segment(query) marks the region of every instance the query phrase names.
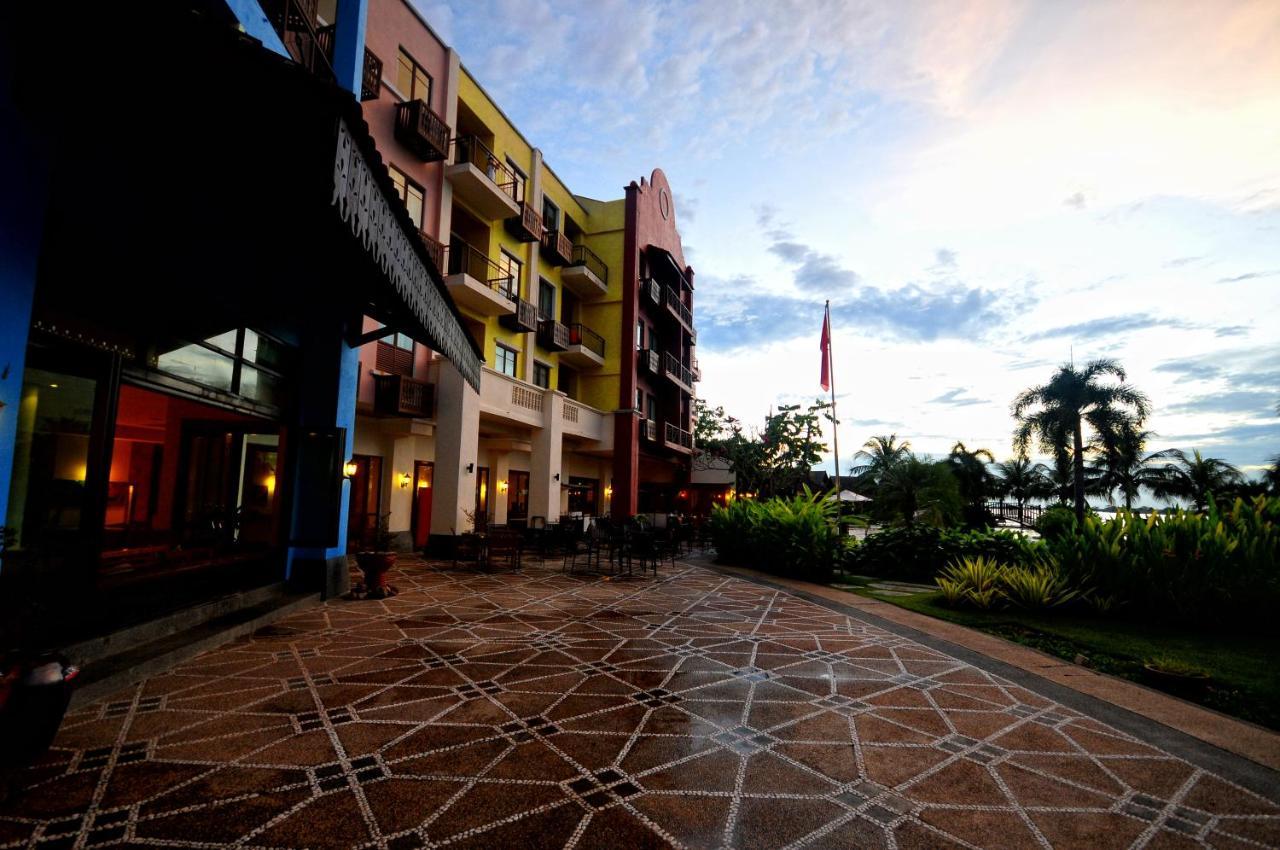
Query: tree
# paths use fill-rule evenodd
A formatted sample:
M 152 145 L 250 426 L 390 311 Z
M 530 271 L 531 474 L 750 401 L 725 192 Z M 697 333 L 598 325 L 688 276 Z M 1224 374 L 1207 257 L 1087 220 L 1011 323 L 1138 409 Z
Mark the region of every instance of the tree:
M 1050 480 L 1050 469 L 1042 463 L 1034 463 L 1024 454 L 1020 454 L 1012 460 L 996 464 L 998 476 L 996 484 L 1002 497 L 1011 497 L 1018 506 L 1020 524 L 1023 519 L 1023 513 L 1026 502 L 1034 498 L 1044 498 L 1052 492 L 1053 486 Z
M 965 520 L 970 526 L 988 525 L 985 506 L 988 496 L 994 489 L 994 479 L 988 467 L 996 461 L 990 450 L 983 448 L 970 451 L 963 442 L 957 441 L 944 461 L 949 467 L 956 481 L 960 496 L 965 505 Z
M 1097 359 L 1078 369 L 1072 364 L 1062 364 L 1048 383 L 1025 390 L 1016 397 L 1012 405 L 1012 413 L 1018 425 L 1014 433 L 1015 450 L 1024 453 L 1034 438 L 1042 448 L 1060 460 L 1064 451 L 1069 451 L 1072 476 L 1072 494 L 1077 521 L 1083 521 L 1085 510 L 1086 480 L 1085 448 L 1087 428 L 1096 439 L 1117 427 L 1122 418 L 1140 427 L 1149 413 L 1149 402 L 1144 394 L 1124 384 L 1126 376 L 1122 367 L 1113 359 Z M 1102 383 L 1106 376 L 1114 377 L 1119 383 Z
M 798 493 L 809 480 L 809 470 L 820 461 L 826 446 L 822 441 L 821 420 L 830 403 L 816 402 L 803 410 L 799 405 L 781 406 L 766 417 L 763 429 L 758 431 L 745 429 L 740 421 L 724 414 L 723 408 L 712 409 L 700 401 L 695 408 L 695 438 L 706 456 L 727 459 L 735 473 L 736 489 L 740 492 L 755 492 L 764 498 Z
M 875 436 L 868 440 L 854 456 L 854 464 L 850 469 L 850 475 L 854 477 L 856 486 L 873 489 L 878 485 L 886 472 L 899 463 L 911 456 L 909 441 L 898 442 L 896 434 Z
M 1197 448 L 1190 457 L 1182 450 L 1172 449 L 1165 453 L 1170 462 L 1160 467 L 1158 479 L 1152 489 L 1157 497 L 1168 500 L 1181 499 L 1191 501 L 1196 510 L 1203 510 L 1207 507 L 1209 498 L 1229 493 L 1244 484 L 1244 476 L 1235 466 L 1220 458 L 1205 458 Z
M 1120 422 L 1117 427 L 1102 436 L 1101 442 L 1095 442 L 1094 448 L 1100 457 L 1093 469 L 1096 476 L 1097 490 L 1109 497 L 1118 490 L 1123 499 L 1125 508 L 1131 510 L 1134 502 L 1143 487 L 1155 491 L 1163 476 L 1162 468 L 1158 464 L 1173 457 L 1169 450 L 1144 454 L 1145 444 L 1155 433 L 1136 426 L 1131 422 Z
M 908 452 L 884 470 L 875 490 L 874 512 L 882 518 L 901 518 L 908 526 L 919 520 L 941 527 L 955 522 L 961 514 L 962 503 L 957 483 L 947 461 L 937 462 L 913 453 Z

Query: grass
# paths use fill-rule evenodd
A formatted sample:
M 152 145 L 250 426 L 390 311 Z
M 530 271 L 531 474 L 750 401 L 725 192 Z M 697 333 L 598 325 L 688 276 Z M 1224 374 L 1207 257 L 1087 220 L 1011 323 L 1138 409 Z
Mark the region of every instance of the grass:
M 1070 661 L 1083 654 L 1092 669 L 1151 685 L 1143 676 L 1143 662 L 1159 658 L 1163 665 L 1205 670 L 1213 677 L 1204 695 L 1195 700 L 1208 707 L 1280 731 L 1280 643 L 1276 636 L 1206 632 L 1168 625 L 1089 617 L 1063 612 L 980 611 L 950 608 L 942 604 L 942 593 L 931 592 L 905 596 L 884 596 L 867 585 L 874 580 L 856 576 L 834 587 L 893 604 L 909 610 L 990 633 Z

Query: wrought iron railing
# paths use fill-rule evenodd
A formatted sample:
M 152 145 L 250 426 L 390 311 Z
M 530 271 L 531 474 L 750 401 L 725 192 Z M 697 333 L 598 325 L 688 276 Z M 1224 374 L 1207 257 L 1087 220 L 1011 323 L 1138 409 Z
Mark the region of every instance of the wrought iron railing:
M 375 100 L 380 96 L 381 88 L 382 62 L 367 46 L 364 50 L 364 58 L 362 67 L 360 100 L 364 101 Z M 329 25 L 316 30 L 317 43 L 331 69 L 334 62 L 334 49 L 336 25 Z
M 692 449 L 692 435 L 690 432 L 680 428 L 674 424 L 667 422 L 665 426 L 664 440 L 668 445 L 677 446 L 687 449 Z
M 664 291 L 664 298 L 666 306 L 674 313 L 686 328 L 692 329 L 693 325 L 692 312 L 682 301 L 679 292 L 671 287 L 666 287 Z
M 600 257 L 584 245 L 575 245 L 572 250 L 572 259 L 569 265 L 581 265 L 591 272 L 603 283 L 607 284 L 608 272 L 608 267 Z
M 475 135 L 457 136 L 453 141 L 454 154 L 453 159 L 454 164 L 469 163 L 486 175 L 497 188 L 517 203 L 523 202 L 523 183 L 511 169 L 507 166 L 482 142 Z
M 426 103 L 420 100 L 413 100 L 396 104 L 395 133 L 397 139 L 408 147 L 421 159 L 426 162 L 434 162 L 442 160 L 448 156 L 450 132 L 444 120 L 430 109 Z
M 569 345 L 580 345 L 595 353 L 602 359 L 605 355 L 605 341 L 603 337 L 581 323 L 573 323 L 568 325 Z
M 464 274 L 485 285 L 509 300 L 516 300 L 516 282 L 513 276 L 483 252 L 471 246 L 461 239 L 455 238 L 450 241 L 448 252 L 448 275 Z
M 678 358 L 666 351 L 663 355 L 663 360 L 664 370 L 667 375 L 687 387 L 692 387 L 693 381 L 691 373 L 689 369 L 681 364 Z

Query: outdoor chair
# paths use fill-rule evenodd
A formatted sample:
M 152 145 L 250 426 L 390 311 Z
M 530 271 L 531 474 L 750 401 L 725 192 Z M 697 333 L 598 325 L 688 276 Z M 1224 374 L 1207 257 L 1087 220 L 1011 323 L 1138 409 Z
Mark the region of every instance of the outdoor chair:
M 651 567 L 654 575 L 657 575 L 659 562 L 663 557 L 660 542 L 654 532 L 644 531 L 632 533 L 627 543 L 624 554 L 625 566 L 629 575 L 633 572 L 634 568 L 638 565 L 642 574 Z M 624 564 L 620 560 L 620 568 Z
M 485 563 L 490 566 L 504 562 L 511 570 L 518 571 L 522 568 L 522 560 L 523 542 L 519 533 L 512 531 L 494 531 L 489 535 Z

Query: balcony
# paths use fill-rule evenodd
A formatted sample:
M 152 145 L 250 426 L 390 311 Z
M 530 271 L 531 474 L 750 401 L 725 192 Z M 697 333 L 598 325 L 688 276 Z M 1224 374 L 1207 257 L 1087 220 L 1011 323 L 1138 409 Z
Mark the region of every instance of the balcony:
M 489 222 L 502 220 L 520 213 L 519 183 L 515 174 L 486 146 L 474 136 L 464 136 L 453 139 L 453 163 L 446 167 L 445 175 L 452 185 L 455 198 L 464 202 L 469 208 Z
M 560 362 L 583 368 L 599 367 L 604 365 L 605 351 L 605 340 L 598 334 L 589 328 L 579 323 L 574 323 L 567 326 L 568 332 L 568 345 L 560 356 Z
M 360 101 L 376 100 L 380 97 L 382 70 L 382 61 L 371 51 L 366 47 L 364 51 L 364 60 L 362 69 Z M 333 64 L 333 57 L 334 41 L 336 29 L 335 25 L 329 25 L 317 30 L 316 35 L 317 45 L 331 68 Z
M 692 333 L 693 325 L 692 311 L 682 302 L 679 291 L 667 286 L 663 291 L 664 302 L 670 314 L 680 322 L 684 328 Z
M 669 448 L 683 453 L 692 454 L 693 447 L 692 434 L 688 431 L 680 428 L 672 423 L 664 423 L 664 444 Z
M 517 283 L 483 252 L 458 239 L 454 239 L 448 248 L 446 286 L 458 306 L 484 316 L 508 316 L 516 309 L 514 290 Z
M 638 367 L 640 372 L 656 376 L 661 374 L 662 363 L 660 351 L 652 350 L 646 350 L 642 349 L 637 352 Z
M 552 319 L 542 319 L 538 322 L 537 335 L 537 344 L 551 352 L 563 352 L 569 348 L 569 331 L 567 326 Z
M 317 77 L 331 82 L 336 79 L 330 58 L 321 42 L 321 37 L 317 28 L 317 0 L 262 0 L 261 7 L 293 60 L 299 63 Z
M 588 298 L 601 296 L 607 293 L 608 268 L 598 256 L 584 245 L 573 246 L 571 260 L 561 273 L 561 278 L 565 286 L 579 296 Z
M 697 358 L 692 358 L 690 370 L 694 382 L 701 382 L 701 376 L 699 364 Z
M 434 388 L 431 384 L 398 374 L 374 375 L 375 389 L 374 409 L 376 414 L 386 416 L 429 417 L 433 414 Z
M 651 442 L 656 442 L 658 438 L 658 424 L 656 420 L 643 420 L 641 424 L 640 431 L 643 438 Z
M 543 227 L 541 217 L 530 204 L 522 202 L 516 214 L 506 219 L 505 225 L 508 232 L 519 241 L 525 243 L 538 242 L 542 239 Z
M 526 333 L 538 330 L 538 324 L 537 309 L 535 305 L 522 299 L 515 298 L 515 311 L 502 316 L 499 321 L 505 327 L 515 332 Z
M 446 247 L 425 232 L 420 232 L 419 234 L 428 254 L 438 271 L 444 274 Z
M 663 370 L 666 376 L 686 392 L 693 394 L 693 380 L 691 371 L 680 363 L 679 359 L 670 353 L 663 353 Z
M 573 247 L 572 242 L 561 231 L 545 229 L 541 241 L 541 249 L 543 257 L 554 266 L 564 266 L 570 263 L 572 259 Z
M 445 160 L 448 155 L 450 132 L 443 119 L 435 113 L 422 100 L 414 100 L 397 104 L 395 119 L 395 137 L 425 163 Z

